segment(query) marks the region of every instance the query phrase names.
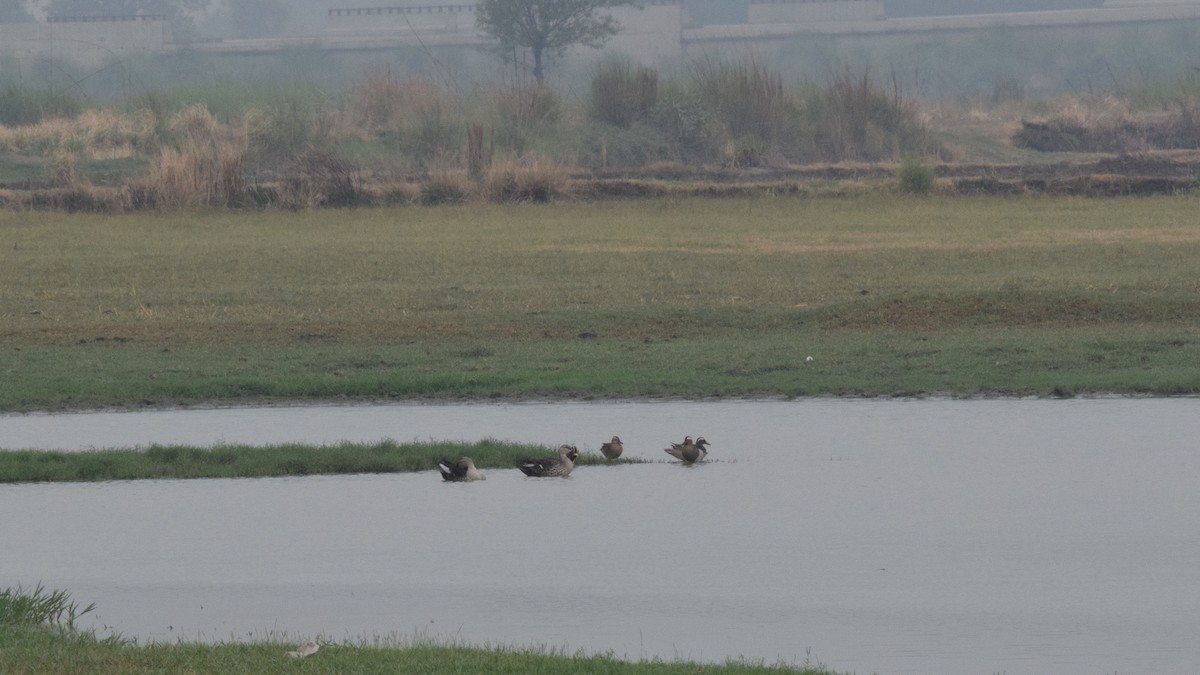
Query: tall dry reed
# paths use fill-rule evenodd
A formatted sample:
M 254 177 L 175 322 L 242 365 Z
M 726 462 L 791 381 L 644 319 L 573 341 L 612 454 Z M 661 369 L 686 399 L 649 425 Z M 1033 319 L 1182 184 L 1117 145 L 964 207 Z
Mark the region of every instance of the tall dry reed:
M 744 57 L 733 61 L 702 59 L 694 63 L 691 72 L 692 87 L 705 107 L 714 113 L 731 138 L 752 136 L 769 143 L 774 141 L 790 127 L 794 112 L 794 107 L 784 87 L 781 74 L 773 71 L 760 61 L 752 57 Z
M 467 127 L 467 146 L 468 172 L 472 179 L 479 180 L 491 165 L 494 154 L 495 142 L 495 128 L 491 126 L 485 142 L 485 129 L 483 124 L 474 121 Z
M 591 79 L 591 114 L 597 120 L 627 129 L 635 120 L 648 114 L 658 100 L 658 73 L 655 69 L 642 66 L 635 67 L 628 60 L 613 60 L 603 61 L 597 68 Z

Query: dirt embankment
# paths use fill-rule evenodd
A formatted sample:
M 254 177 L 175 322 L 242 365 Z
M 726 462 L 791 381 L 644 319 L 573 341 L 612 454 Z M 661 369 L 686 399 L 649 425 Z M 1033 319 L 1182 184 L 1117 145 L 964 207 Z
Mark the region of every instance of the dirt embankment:
M 943 163 L 932 167 L 938 179 L 937 190 L 949 194 L 1071 194 L 1096 196 L 1173 194 L 1200 188 L 1200 151 L 1158 151 L 1145 153 L 1098 156 L 1055 162 L 998 164 L 994 163 Z M 603 197 L 635 197 L 685 193 L 717 196 L 764 190 L 779 192 L 810 192 L 823 188 L 836 191 L 839 187 L 860 186 L 866 189 L 895 182 L 897 165 L 883 163 L 729 169 L 672 165 L 633 170 L 591 172 L 574 176 L 581 194 Z
M 674 196 L 731 197 L 756 194 L 821 194 L 850 195 L 897 189 L 897 163 L 842 163 L 838 164 L 737 168 L 661 164 L 643 168 L 615 170 L 578 170 L 522 191 L 502 191 L 488 196 L 472 195 L 469 184 L 453 191 L 453 199 L 431 200 L 441 186 L 425 176 L 379 179 L 369 176 L 358 177 L 350 197 L 333 203 L 327 196 L 310 200 L 309 206 L 333 205 L 370 207 L 415 203 L 433 204 L 457 201 L 550 201 L 562 199 L 629 199 Z M 934 192 L 945 195 L 1077 195 L 1093 197 L 1178 194 L 1200 190 L 1200 151 L 1156 151 L 1141 153 L 1090 155 L 1054 162 L 1004 163 L 931 163 L 936 178 Z M 0 208 L 105 212 L 123 212 L 156 207 L 133 198 L 136 192 L 122 185 L 55 187 L 0 184 Z M 237 206 L 254 207 L 291 204 L 287 198 L 288 180 L 286 176 L 276 183 L 257 184 Z M 324 196 L 325 185 L 312 185 L 310 192 Z

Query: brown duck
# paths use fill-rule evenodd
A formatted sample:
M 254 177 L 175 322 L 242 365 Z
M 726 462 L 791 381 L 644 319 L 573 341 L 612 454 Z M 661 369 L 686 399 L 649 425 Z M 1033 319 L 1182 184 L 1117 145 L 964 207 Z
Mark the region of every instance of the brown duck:
M 623 451 L 623 444 L 618 436 L 613 436 L 610 442 L 602 444 L 600 448 L 602 455 L 606 458 L 611 460 L 619 458 Z

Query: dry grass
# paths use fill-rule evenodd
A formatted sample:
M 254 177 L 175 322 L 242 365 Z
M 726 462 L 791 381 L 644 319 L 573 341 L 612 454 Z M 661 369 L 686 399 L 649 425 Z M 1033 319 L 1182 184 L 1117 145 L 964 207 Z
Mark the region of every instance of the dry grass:
M 474 187 L 467 169 L 444 168 L 435 168 L 424 175 L 420 185 L 420 203 L 430 206 L 466 202 Z
M 569 168 L 548 158 L 535 156 L 522 159 L 493 164 L 484 174 L 478 187 L 477 197 L 484 201 L 496 203 L 511 202 L 545 202 L 571 195 Z
M 481 203 L 544 202 L 570 196 L 572 191 L 569 168 L 546 157 L 530 156 L 522 159 L 490 163 L 478 178 L 473 178 L 468 169 L 442 167 L 431 170 L 424 175 L 420 187 L 420 202 L 426 205 L 453 204 L 466 202 Z
M 244 203 L 246 198 L 245 169 L 247 138 L 244 130 L 221 124 L 202 106 L 193 105 L 180 112 L 171 122 L 171 130 L 183 139 L 178 149 L 170 146 L 163 147 L 152 161 L 150 174 L 130 185 L 131 202 L 135 207 L 173 210 L 212 206 L 228 207 Z
M 74 119 L 48 118 L 36 124 L 13 127 L 0 126 L 0 148 L 13 153 L 35 156 L 50 157 L 61 152 L 81 153 L 93 158 L 117 158 L 133 156 L 138 149 L 152 144 L 154 133 L 152 120 L 143 113 L 121 114 L 110 110 L 88 109 Z

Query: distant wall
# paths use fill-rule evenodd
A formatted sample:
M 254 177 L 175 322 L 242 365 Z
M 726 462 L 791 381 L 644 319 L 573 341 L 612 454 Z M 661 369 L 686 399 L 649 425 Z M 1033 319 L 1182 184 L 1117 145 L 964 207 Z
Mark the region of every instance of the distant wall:
M 917 0 L 882 0 L 888 16 L 894 17 L 965 15 L 994 13 L 1075 9 L 1087 9 L 1100 7 L 1103 0 Z
M 110 59 L 136 53 L 155 52 L 161 51 L 173 42 L 170 27 L 164 17 L 83 17 L 76 19 L 61 19 L 48 22 L 9 24 L 0 24 L 0 50 L 21 59 L 47 58 L 68 60 L 85 64 L 98 64 Z
M 337 9 L 329 9 L 323 31 L 403 30 L 432 31 L 453 33 L 460 32 L 473 32 L 475 28 L 475 3 L 460 3 L 454 4 L 401 7 L 376 7 Z
M 755 24 L 790 23 L 806 24 L 820 22 L 863 21 L 877 21 L 885 19 L 886 15 L 883 4 L 880 0 L 750 0 L 748 23 Z

